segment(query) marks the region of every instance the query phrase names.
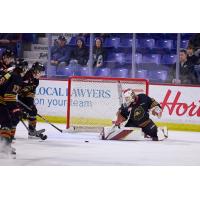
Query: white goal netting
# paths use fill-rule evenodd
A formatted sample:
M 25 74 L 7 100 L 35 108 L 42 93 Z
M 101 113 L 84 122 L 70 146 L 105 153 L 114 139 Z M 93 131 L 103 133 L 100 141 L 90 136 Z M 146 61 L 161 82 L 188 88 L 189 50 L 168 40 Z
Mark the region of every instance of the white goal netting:
M 68 94 L 68 102 L 67 123 L 67 127 L 101 127 L 108 126 L 112 125 L 112 122 L 116 115 L 117 110 L 122 102 L 122 91 L 130 88 L 135 90 L 136 94 L 143 93 L 148 94 L 148 81 L 145 79 L 136 79 L 114 78 L 87 77 L 72 77 L 69 79 Z

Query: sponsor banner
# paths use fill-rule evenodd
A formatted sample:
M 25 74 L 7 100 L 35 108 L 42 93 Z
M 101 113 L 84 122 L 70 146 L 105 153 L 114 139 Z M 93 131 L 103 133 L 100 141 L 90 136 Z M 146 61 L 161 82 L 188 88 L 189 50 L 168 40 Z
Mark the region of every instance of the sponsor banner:
M 160 103 L 163 108 L 163 114 L 162 119 L 158 120 L 156 117 L 152 117 L 153 120 L 158 121 L 164 122 L 187 123 L 199 123 L 200 115 L 200 87 L 190 87 L 167 85 L 150 85 L 149 92 L 149 96 L 155 99 Z M 88 117 L 92 115 L 92 117 L 102 118 L 114 118 L 113 113 L 116 113 L 117 108 L 119 107 L 118 94 L 118 89 L 116 84 L 110 83 L 110 88 L 104 87 L 104 83 L 100 88 L 97 85 L 89 83 L 85 83 L 81 86 L 75 84 L 72 92 L 73 98 L 72 105 L 74 113 L 79 112 L 82 117 Z M 37 89 L 37 93 L 36 97 L 35 102 L 39 111 L 42 115 L 55 116 L 61 116 L 65 117 L 67 110 L 67 93 L 68 81 L 41 80 L 39 85 Z M 108 104 L 108 100 L 112 104 Z M 109 100 L 112 99 L 112 102 Z M 109 83 L 105 83 L 105 85 Z
M 67 108 L 67 97 L 68 81 L 64 81 L 46 80 L 40 80 L 40 83 L 36 90 L 36 94 L 35 103 L 38 109 L 38 111 L 41 115 L 54 116 L 61 116 L 65 117 L 66 116 Z
M 163 109 L 163 113 L 161 121 L 156 119 L 157 118 L 153 118 L 157 121 L 167 122 L 184 123 L 195 123 L 199 124 L 200 122 L 200 87 L 179 86 L 167 85 L 150 85 L 149 94 L 149 95 L 157 100 L 161 105 Z

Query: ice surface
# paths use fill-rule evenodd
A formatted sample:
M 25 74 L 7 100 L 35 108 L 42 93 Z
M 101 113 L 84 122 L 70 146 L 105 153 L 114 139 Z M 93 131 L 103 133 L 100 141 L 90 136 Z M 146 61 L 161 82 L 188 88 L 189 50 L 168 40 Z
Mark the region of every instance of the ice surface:
M 144 166 L 142 165 L 153 166 L 186 165 L 200 165 L 200 133 L 194 132 L 187 132 L 169 131 L 169 139 L 160 142 L 146 141 L 105 141 L 99 140 L 97 133 L 72 133 L 74 134 L 61 133 L 49 125 L 44 123 L 38 123 L 38 129 L 45 128 L 48 139 L 45 141 L 27 139 L 27 133 L 22 124 L 19 124 L 17 128 L 16 139 L 13 145 L 17 151 L 17 159 L 0 159 L 0 165 L 34 166 L 43 166 L 62 165 L 69 166 L 67 165 L 80 166 L 100 166 L 104 165 L 121 166 L 121 165 L 128 166 Z M 66 125 L 56 124 L 59 128 L 64 129 Z

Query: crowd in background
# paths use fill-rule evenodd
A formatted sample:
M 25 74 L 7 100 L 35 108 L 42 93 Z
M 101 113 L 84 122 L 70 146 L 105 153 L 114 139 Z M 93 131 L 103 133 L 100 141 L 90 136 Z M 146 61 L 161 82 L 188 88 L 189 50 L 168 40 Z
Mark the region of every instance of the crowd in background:
M 82 37 L 78 36 L 76 40 L 76 46 L 72 47 L 68 45 L 67 44 L 66 38 L 64 36 L 60 36 L 54 41 L 54 45 L 51 49 L 51 64 L 56 65 L 59 67 L 65 66 L 67 65 L 86 66 L 88 65 L 89 57 L 89 48 L 86 46 L 84 37 Z M 103 62 L 105 57 L 105 52 L 103 48 L 103 43 L 102 38 L 97 37 L 99 38 L 95 38 L 95 44 L 93 50 L 93 67 L 99 67 L 103 66 Z
M 89 60 L 89 45 L 86 44 L 86 39 L 88 43 L 89 34 L 75 34 L 76 38 L 75 45 L 69 45 L 70 41 L 64 35 L 60 35 L 54 42 L 51 48 L 51 55 L 50 62 L 52 66 L 56 66 L 58 68 L 62 68 L 66 66 L 71 67 L 84 67 L 90 65 Z M 176 62 L 170 67 L 167 82 L 179 84 L 199 84 L 199 81 L 197 71 L 195 71 L 195 67 L 200 65 L 200 34 L 194 34 L 190 39 L 188 45 L 186 49 L 181 49 L 179 53 L 179 80 L 176 79 Z M 116 35 L 114 34 L 101 33 L 103 34 L 95 34 L 92 58 L 93 62 L 92 65 L 93 69 L 105 67 L 105 62 L 108 52 L 104 47 L 104 43 L 106 38 L 111 37 Z M 0 48 L 10 48 L 16 52 L 16 55 L 23 55 L 23 50 L 22 46 L 23 42 L 27 42 L 26 39 L 26 34 L 8 34 L 0 34 Z M 38 36 L 45 36 L 45 34 L 32 34 L 32 43 L 36 42 Z

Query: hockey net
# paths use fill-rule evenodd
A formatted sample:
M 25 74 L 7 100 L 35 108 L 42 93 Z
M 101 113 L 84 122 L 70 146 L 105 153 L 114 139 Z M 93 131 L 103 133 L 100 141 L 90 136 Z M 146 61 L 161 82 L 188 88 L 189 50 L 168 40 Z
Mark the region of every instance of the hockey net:
M 143 93 L 148 94 L 149 87 L 148 80 L 144 79 L 122 78 L 88 77 L 77 77 L 70 77 L 68 83 L 68 97 L 67 120 L 67 128 L 73 127 L 74 129 L 78 129 L 80 130 L 98 128 L 106 126 L 111 126 L 112 122 L 116 115 L 118 109 L 123 101 L 122 91 L 129 88 L 134 89 L 136 94 Z

